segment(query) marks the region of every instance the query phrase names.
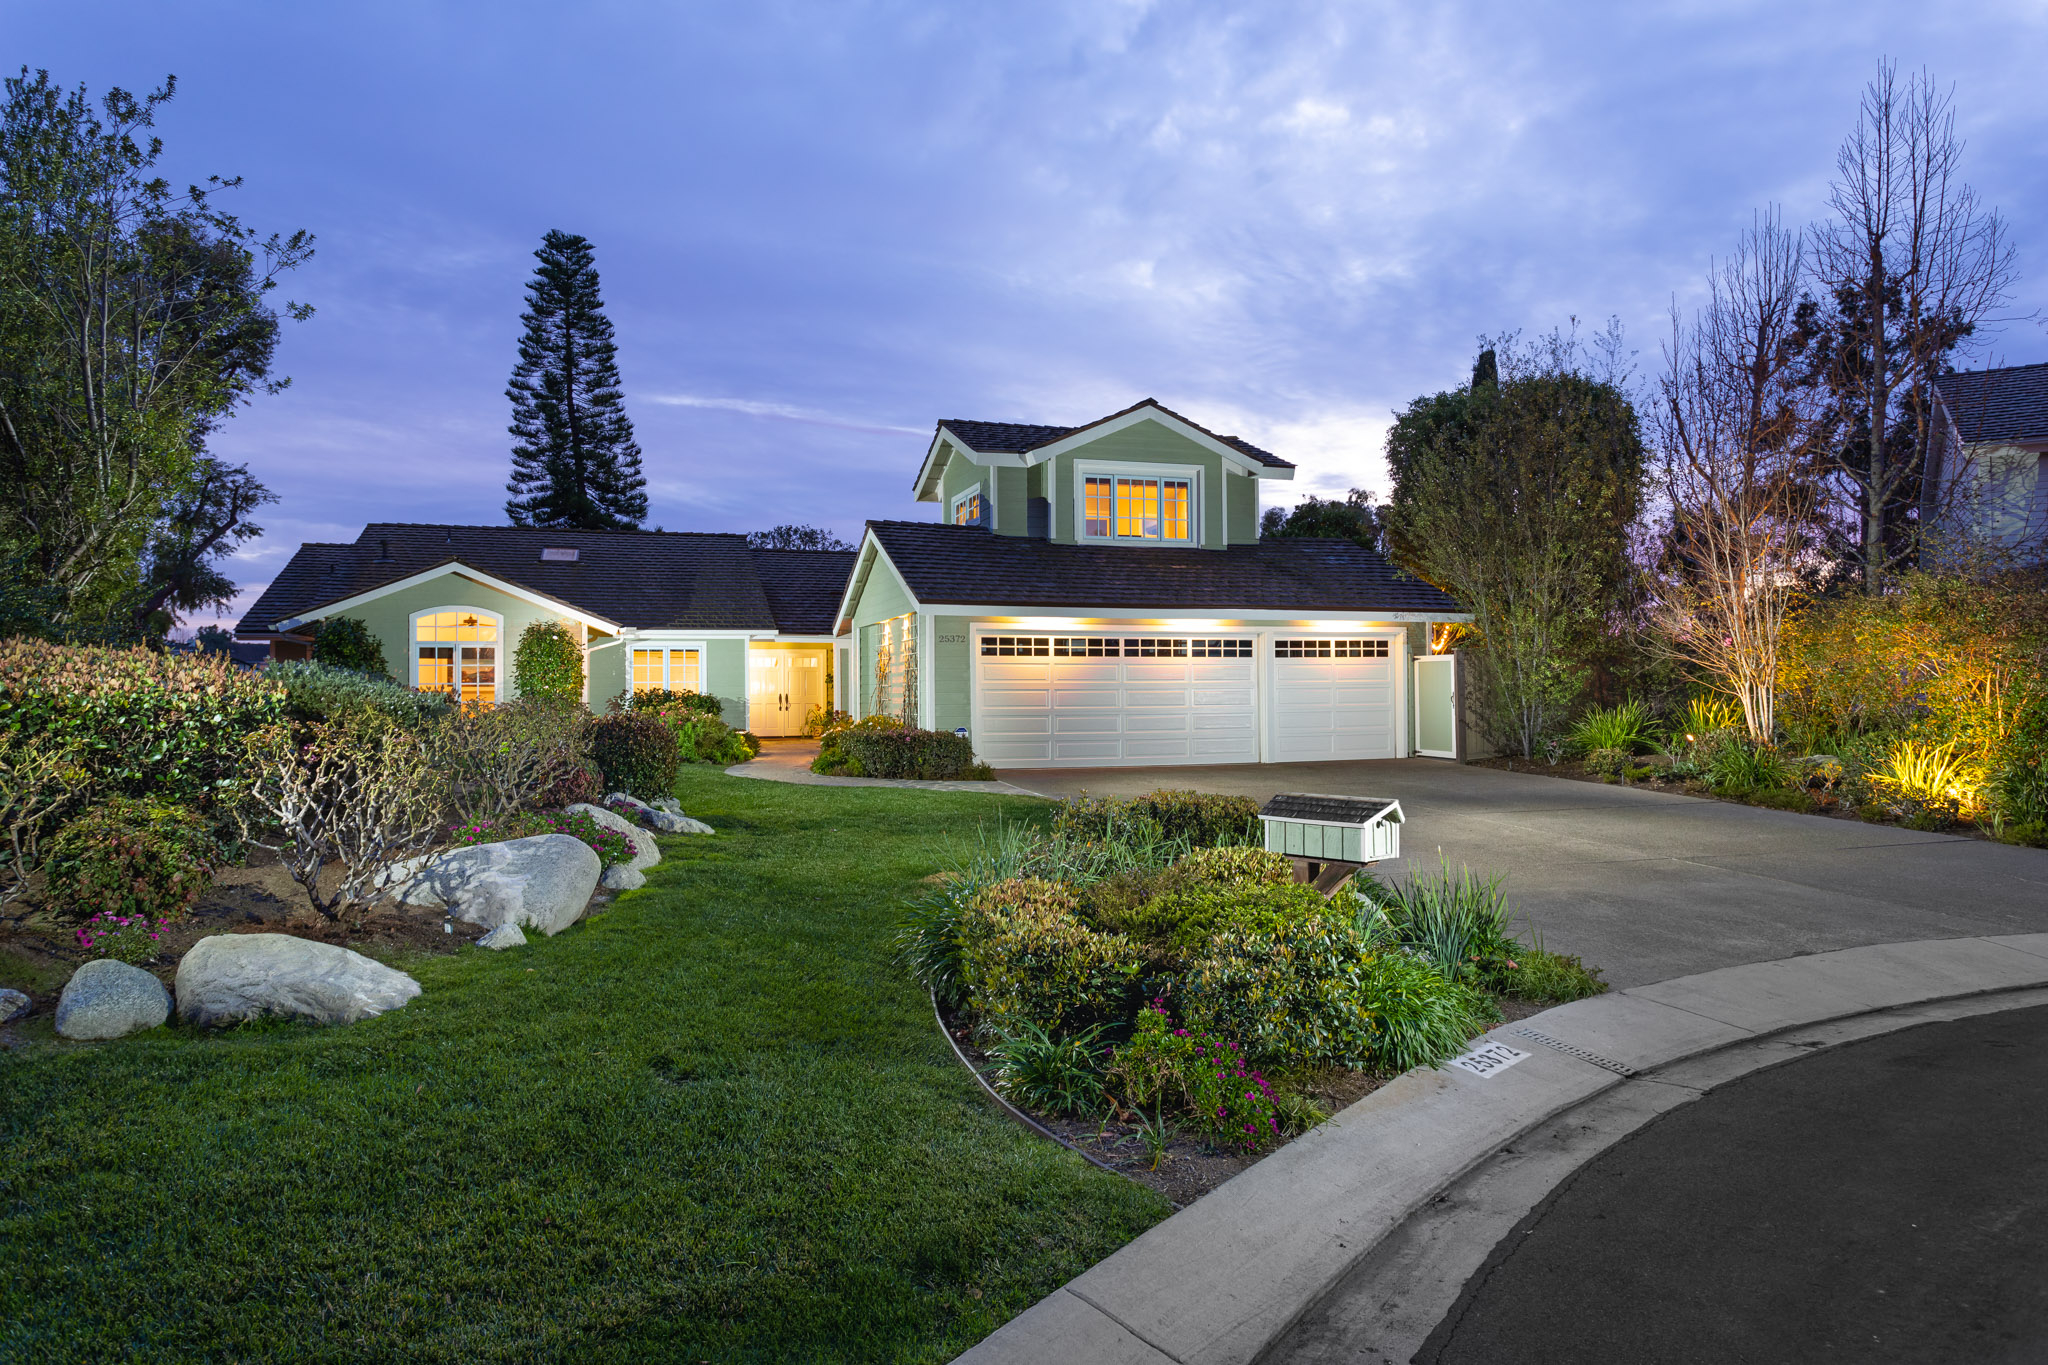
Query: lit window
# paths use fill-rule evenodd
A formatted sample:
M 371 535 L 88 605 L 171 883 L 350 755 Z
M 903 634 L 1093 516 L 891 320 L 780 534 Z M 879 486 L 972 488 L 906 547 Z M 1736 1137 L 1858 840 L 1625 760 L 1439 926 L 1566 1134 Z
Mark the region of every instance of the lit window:
M 498 623 L 493 616 L 459 609 L 420 615 L 414 625 L 419 689 L 454 693 L 464 702 L 495 702 Z
M 954 508 L 954 524 L 959 525 L 979 525 L 982 520 L 982 501 L 980 492 L 975 491 L 958 500 Z
M 634 649 L 632 653 L 632 685 L 635 692 L 658 689 L 701 692 L 701 653 L 697 648 L 655 649 Z
M 1111 535 L 1112 493 L 1113 481 L 1107 478 L 1090 477 L 1085 480 L 1085 511 L 1086 535 L 1105 537 Z
M 1083 533 L 1086 537 L 1162 541 L 1185 541 L 1193 539 L 1192 480 L 1089 476 L 1084 479 Z

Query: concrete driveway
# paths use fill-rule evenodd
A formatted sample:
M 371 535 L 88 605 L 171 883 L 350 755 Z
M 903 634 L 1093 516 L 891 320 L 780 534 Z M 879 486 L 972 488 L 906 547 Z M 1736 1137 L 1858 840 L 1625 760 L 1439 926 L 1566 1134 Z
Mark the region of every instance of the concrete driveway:
M 1380 865 L 1378 875 L 1397 878 L 1414 864 L 1433 865 L 1437 856 L 1503 877 L 1510 898 L 1550 949 L 1580 955 L 1618 988 L 1802 953 L 1928 938 L 2048 931 L 2048 851 L 1742 806 L 1718 801 L 1420 759 L 1375 762 L 1133 769 L 1005 771 L 1006 781 L 1046 796 L 1139 794 L 1162 786 L 1242 794 L 1262 800 L 1281 790 L 1397 797 L 1405 809 L 1404 859 Z

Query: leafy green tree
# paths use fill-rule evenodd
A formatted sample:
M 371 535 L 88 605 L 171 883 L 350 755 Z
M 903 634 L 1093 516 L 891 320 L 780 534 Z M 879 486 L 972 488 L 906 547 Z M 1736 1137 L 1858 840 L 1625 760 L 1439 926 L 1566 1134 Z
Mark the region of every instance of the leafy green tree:
M 550 230 L 536 254 L 540 263 L 529 286 L 519 358 L 506 393 L 513 403 L 513 469 L 506 512 L 513 525 L 602 530 L 638 529 L 648 510 L 640 453 L 623 403 L 612 326 L 604 312 L 591 243 L 581 236 Z
M 233 641 L 232 631 L 216 624 L 208 624 L 197 629 L 194 636 L 194 643 L 199 652 L 226 655 L 230 654 Z
M 280 318 L 266 300 L 282 274 L 311 257 L 313 239 L 303 232 L 260 239 L 216 202 L 241 181 L 217 177 L 179 193 L 152 171 L 163 150 L 160 138 L 143 136 L 175 89 L 174 78 L 143 99 L 114 88 L 94 107 L 83 87 L 68 92 L 26 69 L 8 81 L 0 121 L 0 539 L 51 594 L 53 627 L 73 632 L 96 619 L 131 629 L 133 618 L 191 602 L 193 560 L 165 595 L 137 587 L 154 536 L 183 534 L 160 523 L 185 498 L 187 527 L 200 508 L 220 509 L 202 490 L 226 467 L 205 464 L 206 435 L 256 392 L 278 393 L 289 381 L 270 377 Z M 198 537 L 200 564 L 233 539 L 234 522 Z M 240 507 L 261 487 L 242 469 Z M 302 320 L 312 309 L 287 303 L 284 312 Z
M 1369 490 L 1354 488 L 1341 500 L 1308 496 L 1291 509 L 1269 508 L 1262 515 L 1260 529 L 1262 538 L 1347 538 L 1369 549 L 1383 550 L 1382 509 L 1375 506 Z
M 523 699 L 577 701 L 581 699 L 584 685 L 584 651 L 570 627 L 559 621 L 537 621 L 526 627 L 514 652 L 513 671 L 516 692 Z
M 845 551 L 857 548 L 828 530 L 808 525 L 782 524 L 765 531 L 749 533 L 747 539 L 751 548 Z
M 320 625 L 313 642 L 312 653 L 314 661 L 325 665 L 378 676 L 389 676 L 381 641 L 361 619 L 343 616 L 328 619 Z
M 1645 454 L 1636 415 L 1618 380 L 1583 374 L 1575 345 L 1553 336 L 1548 347 L 1522 353 L 1483 351 L 1471 382 L 1456 390 L 1419 398 L 1400 415 L 1388 437 L 1387 456 L 1395 487 L 1387 513 L 1388 536 L 1397 563 L 1442 588 L 1474 614 L 1475 637 L 1469 645 L 1480 696 L 1479 721 L 1493 743 L 1532 757 L 1544 736 L 1557 728 L 1583 688 L 1588 654 L 1633 577 L 1627 550 L 1645 482 Z

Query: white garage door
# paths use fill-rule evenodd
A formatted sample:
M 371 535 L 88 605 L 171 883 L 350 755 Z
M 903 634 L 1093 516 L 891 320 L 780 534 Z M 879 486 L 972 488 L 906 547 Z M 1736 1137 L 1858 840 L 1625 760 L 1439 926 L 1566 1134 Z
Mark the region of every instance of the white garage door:
M 1254 637 L 1116 633 L 1045 635 L 990 632 L 978 635 L 975 646 L 976 749 L 986 761 L 999 766 L 1033 766 L 1257 762 Z
M 1280 762 L 1397 757 L 1396 662 L 1389 637 L 1315 637 L 1280 637 L 1273 642 L 1270 760 Z

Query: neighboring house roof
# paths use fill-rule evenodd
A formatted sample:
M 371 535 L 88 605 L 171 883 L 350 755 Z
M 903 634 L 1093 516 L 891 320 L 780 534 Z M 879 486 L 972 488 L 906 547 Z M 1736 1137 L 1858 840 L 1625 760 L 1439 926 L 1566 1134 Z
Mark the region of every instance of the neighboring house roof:
M 833 636 L 837 609 L 857 558 L 855 551 L 752 549 L 751 554 L 779 631 L 783 634 Z
M 303 546 L 238 624 L 238 634 L 272 634 L 282 621 L 315 615 L 322 608 L 455 563 L 618 625 L 643 629 L 728 629 L 815 633 L 814 589 L 800 586 L 783 595 L 794 624 L 783 625 L 764 585 L 756 555 L 817 556 L 835 566 L 803 571 L 803 582 L 835 573 L 842 587 L 851 555 L 801 551 L 753 552 L 739 534 L 577 531 L 522 528 L 382 523 L 369 525 L 354 544 L 309 543 Z M 574 558 L 541 558 L 544 550 L 575 551 Z
M 952 434 L 976 453 L 1027 453 L 1115 420 L 1149 406 L 1273 469 L 1294 469 L 1294 465 L 1237 437 L 1218 434 L 1150 398 L 1081 426 L 1059 426 L 960 419 L 943 419 L 937 426 Z
M 994 534 L 985 528 L 928 522 L 870 521 L 867 527 L 914 595 L 925 604 L 1049 607 L 1143 612 L 1164 609 L 1203 609 L 1229 616 L 1252 610 L 1340 613 L 1463 614 L 1463 608 L 1431 584 L 1397 574 L 1383 557 L 1347 539 L 1277 538 L 1220 550 L 1078 545 Z
M 2048 363 L 1948 374 L 1934 381 L 1937 394 L 1961 441 L 1968 446 L 1990 443 L 2027 443 L 2048 441 Z

